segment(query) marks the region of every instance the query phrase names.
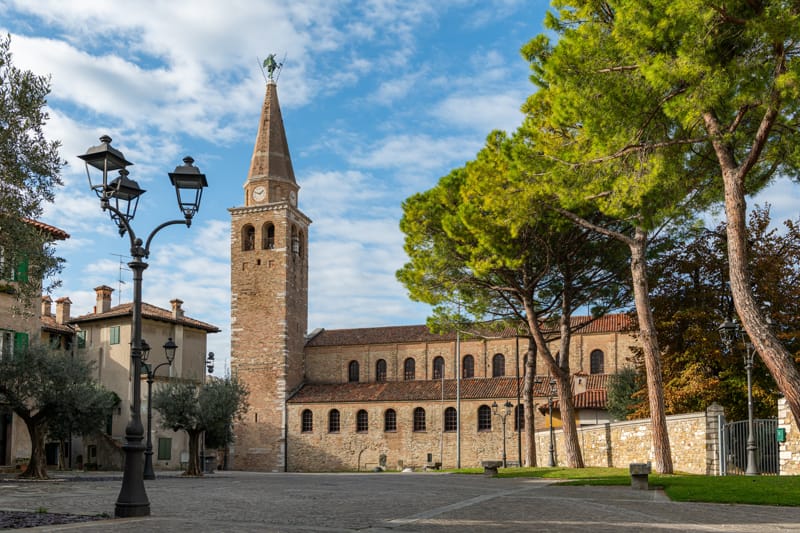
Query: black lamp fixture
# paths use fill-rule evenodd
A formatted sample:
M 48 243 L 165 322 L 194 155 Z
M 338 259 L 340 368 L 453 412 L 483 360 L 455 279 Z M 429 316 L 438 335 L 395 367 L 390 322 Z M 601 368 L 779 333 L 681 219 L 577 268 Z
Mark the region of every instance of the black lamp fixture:
M 173 340 L 170 336 L 163 346 L 164 352 L 165 352 L 165 356 L 169 364 L 172 364 L 175 358 L 176 353 L 178 346 Z
M 214 352 L 209 352 L 206 361 L 206 367 L 207 371 L 210 375 L 214 370 L 215 356 Z
M 184 214 L 186 221 L 188 227 L 193 217 L 199 209 L 200 203 L 202 198 L 203 188 L 208 186 L 206 176 L 195 166 L 193 166 L 194 160 L 191 156 L 186 156 L 183 160 L 184 164 L 177 166 L 173 172 L 168 174 L 172 184 L 175 188 L 179 207 Z
M 144 259 L 149 257 L 151 241 L 159 231 L 171 225 L 184 224 L 189 228 L 193 217 L 199 209 L 203 188 L 208 185 L 206 178 L 194 164 L 192 157 L 184 157 L 184 164 L 177 167 L 169 176 L 177 195 L 179 208 L 183 216 L 181 220 L 171 220 L 158 225 L 145 240 L 136 237 L 131 224 L 135 216 L 140 198 L 144 192 L 135 181 L 129 178 L 127 167 L 132 165 L 119 150 L 111 146 L 111 137 L 105 135 L 100 138 L 100 144 L 89 148 L 86 153 L 78 156 L 84 161 L 91 190 L 99 197 L 102 211 L 109 211 L 112 221 L 118 226 L 120 236 L 129 235 L 131 261 L 128 265 L 132 272 L 133 284 L 133 302 L 131 310 L 131 366 L 135 376 L 141 375 L 143 361 L 149 354 L 142 339 L 142 273 L 148 266 Z M 150 514 L 150 504 L 145 490 L 143 474 L 144 429 L 141 419 L 141 381 L 137 379 L 133 383 L 132 397 L 133 407 L 130 420 L 126 427 L 123 448 L 125 456 L 122 485 L 115 509 L 115 516 L 120 517 L 146 516 Z M 118 171 L 119 175 L 109 181 L 109 174 Z M 92 174 L 99 170 L 99 176 L 93 179 Z M 174 359 L 174 348 L 169 356 Z

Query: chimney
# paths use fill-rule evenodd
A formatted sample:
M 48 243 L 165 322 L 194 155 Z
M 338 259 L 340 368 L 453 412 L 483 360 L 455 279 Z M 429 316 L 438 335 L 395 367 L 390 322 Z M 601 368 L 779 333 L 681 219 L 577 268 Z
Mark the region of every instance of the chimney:
M 172 318 L 177 319 L 183 318 L 184 314 L 182 307 L 183 301 L 177 298 L 170 301 L 172 305 Z
M 109 311 L 111 307 L 111 297 L 113 290 L 110 286 L 102 285 L 94 288 L 96 295 L 96 299 L 95 314 L 101 314 Z
M 67 297 L 63 297 L 56 300 L 56 322 L 59 324 L 66 324 L 70 319 L 71 304 L 71 300 Z
M 42 295 L 41 317 L 51 317 L 51 307 L 52 299 L 47 295 L 43 296 Z

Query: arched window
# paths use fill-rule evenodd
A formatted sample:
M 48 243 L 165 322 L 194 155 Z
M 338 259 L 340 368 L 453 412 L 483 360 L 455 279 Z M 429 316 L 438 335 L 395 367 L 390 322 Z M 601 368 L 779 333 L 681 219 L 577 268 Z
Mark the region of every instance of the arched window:
M 302 231 L 299 232 L 298 241 L 298 254 L 301 259 L 303 258 L 304 254 L 304 235 Z
M 433 361 L 433 379 L 442 379 L 444 374 L 444 358 L 440 356 L 436 356 Z
M 415 360 L 412 358 L 407 358 L 404 362 L 404 380 L 415 380 Z
M 301 431 L 305 433 L 313 431 L 313 413 L 307 409 L 302 412 L 302 420 Z
M 478 431 L 490 431 L 492 428 L 492 415 L 491 408 L 486 405 L 481 405 L 478 409 L 477 427 Z
M 492 360 L 492 377 L 503 377 L 505 374 L 505 358 L 503 354 L 495 354 Z
M 274 249 L 275 245 L 275 226 L 270 222 L 266 222 L 262 227 L 262 249 Z
M 348 369 L 348 381 L 352 383 L 357 383 L 359 380 L 359 362 L 354 360 L 349 362 Z
M 340 430 L 340 414 L 338 410 L 333 409 L 329 412 L 328 423 L 328 431 L 331 433 L 338 433 Z
M 457 431 L 457 410 L 453 407 L 449 407 L 445 409 L 444 416 L 444 432 L 452 432 Z
M 385 359 L 379 359 L 376 363 L 375 376 L 377 382 L 385 382 L 387 378 L 387 365 Z
M 356 431 L 362 433 L 367 432 L 369 427 L 368 422 L 368 414 L 366 410 L 362 409 L 357 412 L 356 421 Z
M 524 404 L 520 404 L 515 407 L 515 415 L 514 430 L 519 431 L 524 430 L 525 426 L 524 409 Z
M 299 254 L 300 249 L 300 245 L 296 227 L 293 225 L 291 228 L 291 249 L 294 254 Z
M 252 225 L 248 224 L 242 228 L 242 251 L 248 251 L 253 250 L 255 246 L 255 229 Z
M 462 378 L 474 378 L 474 359 L 472 355 L 467 354 L 463 359 L 462 364 Z
M 417 432 L 426 431 L 426 414 L 424 408 L 420 407 L 416 407 L 413 412 L 413 431 Z
M 590 352 L 590 374 L 604 374 L 604 354 L 602 350 L 597 349 Z
M 396 412 L 394 409 L 387 409 L 384 414 L 384 432 L 391 432 L 396 431 L 397 427 L 397 423 Z

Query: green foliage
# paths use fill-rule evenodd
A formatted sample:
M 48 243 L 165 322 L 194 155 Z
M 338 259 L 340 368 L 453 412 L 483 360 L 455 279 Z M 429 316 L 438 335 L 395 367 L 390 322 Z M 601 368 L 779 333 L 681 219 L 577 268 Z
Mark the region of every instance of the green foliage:
M 626 420 L 630 415 L 636 411 L 636 405 L 640 403 L 640 399 L 636 399 L 636 393 L 645 386 L 645 381 L 638 371 L 634 368 L 630 367 L 625 367 L 609 377 L 607 388 L 607 409 L 610 416 L 615 420 Z
M 701 411 L 714 401 L 724 406 L 729 419 L 736 420 L 747 418 L 746 379 L 743 361 L 743 344 L 734 345 L 734 353 L 728 353 L 721 344 L 718 327 L 731 311 L 729 300 L 728 269 L 725 225 L 721 224 L 712 231 L 697 227 L 675 236 L 653 264 L 651 283 L 656 324 L 660 344 L 663 348 L 663 369 L 666 406 L 670 414 Z M 772 226 L 768 207 L 755 207 L 750 215 L 747 230 L 748 254 L 751 264 L 751 281 L 755 298 L 772 316 L 779 337 L 796 358 L 800 355 L 798 300 L 800 296 L 800 221 L 785 221 L 782 232 Z M 757 417 L 774 417 L 778 392 L 775 383 L 764 366 L 757 361 L 753 370 L 754 407 Z
M 230 427 L 234 420 L 246 410 L 248 392 L 244 384 L 234 376 L 223 379 L 213 379 L 201 387 L 195 384 L 186 382 L 172 382 L 164 385 L 153 392 L 153 406 L 161 416 L 161 425 L 165 428 L 195 432 L 208 431 L 208 436 L 213 442 L 212 447 L 221 446 L 232 442 Z
M 61 185 L 60 170 L 65 163 L 57 154 L 61 143 L 45 139 L 43 128 L 49 117 L 45 109 L 50 88 L 49 78 L 18 69 L 13 64 L 10 49 L 11 38 L 0 39 L 0 246 L 4 259 L 0 264 L 0 280 L 15 279 L 17 265 L 28 264 L 26 279 L 18 279 L 19 301 L 29 307 L 37 303 L 36 297 L 41 294 L 41 282 L 61 271 L 63 260 L 55 257 L 50 234 L 37 229 L 25 220 L 40 218 L 45 203 L 54 201 L 54 187 Z M 44 288 L 48 290 L 57 286 L 57 281 Z
M 206 384 L 200 395 L 200 407 L 205 423 L 205 445 L 212 448 L 221 448 L 234 442 L 234 436 L 232 430 L 232 423 L 243 415 L 247 408 L 247 398 L 249 393 L 244 383 L 235 375 L 224 379 L 216 379 Z
M 63 436 L 70 431 L 76 434 L 86 434 L 101 429 L 110 410 L 120 400 L 114 393 L 105 389 L 92 379 L 91 363 L 80 358 L 66 355 L 62 352 L 55 352 L 43 345 L 33 343 L 25 349 L 8 358 L 0 359 L 0 400 L 7 405 L 25 422 L 31 437 L 32 447 L 30 468 L 39 469 L 35 477 L 45 477 L 44 462 L 44 436 L 49 433 L 56 438 Z

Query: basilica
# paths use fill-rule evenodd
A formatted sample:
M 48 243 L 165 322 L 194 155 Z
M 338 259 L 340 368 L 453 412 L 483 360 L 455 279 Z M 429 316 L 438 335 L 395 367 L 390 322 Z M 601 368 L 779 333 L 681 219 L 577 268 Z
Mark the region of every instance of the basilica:
M 346 471 L 468 467 L 507 456 L 508 462 L 519 464 L 525 447 L 523 405 L 521 398 L 524 348 L 528 341 L 513 332 L 490 336 L 432 333 L 423 325 L 307 331 L 309 218 L 300 210 L 299 186 L 294 174 L 275 82 L 268 80 L 249 171 L 243 185 L 243 205 L 229 209 L 231 217 L 231 370 L 250 388 L 248 411 L 234 426 L 236 440 L 231 451 L 231 467 L 240 470 L 273 471 Z M 570 352 L 574 400 L 580 426 L 608 422 L 605 406 L 607 376 L 626 364 L 635 343 L 628 315 L 609 315 L 596 320 L 574 317 L 576 328 Z M 558 424 L 558 410 L 547 378 L 536 379 L 533 403 L 547 408 L 535 410 L 535 428 L 541 431 Z

